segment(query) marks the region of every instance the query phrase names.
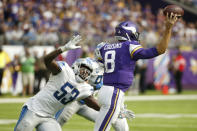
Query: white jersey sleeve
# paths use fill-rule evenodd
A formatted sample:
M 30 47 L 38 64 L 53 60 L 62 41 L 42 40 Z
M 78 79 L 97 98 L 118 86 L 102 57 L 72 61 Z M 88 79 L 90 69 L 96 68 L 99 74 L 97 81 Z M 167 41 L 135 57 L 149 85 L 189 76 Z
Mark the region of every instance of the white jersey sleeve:
M 95 50 L 94 54 L 97 61 L 103 61 L 103 59 L 101 55 L 100 50 L 106 43 L 102 42 L 103 43 L 98 44 Z

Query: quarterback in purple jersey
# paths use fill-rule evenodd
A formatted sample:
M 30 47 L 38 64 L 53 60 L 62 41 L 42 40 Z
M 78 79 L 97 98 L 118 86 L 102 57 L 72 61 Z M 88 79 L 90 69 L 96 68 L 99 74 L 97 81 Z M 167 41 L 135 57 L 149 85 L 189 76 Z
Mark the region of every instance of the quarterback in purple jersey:
M 147 59 L 155 57 L 161 54 L 165 53 L 169 41 L 171 36 L 171 31 L 173 26 L 177 20 L 177 14 L 172 13 L 167 15 L 166 20 L 165 29 L 163 33 L 163 36 L 157 46 L 152 48 L 144 49 L 139 42 L 139 35 L 137 27 L 133 22 L 127 21 L 121 23 L 116 27 L 115 32 L 115 36 L 118 41 L 115 43 L 105 43 L 103 42 L 98 45 L 95 51 L 95 56 L 97 60 L 103 63 L 104 69 L 103 82 L 103 86 L 100 90 L 98 96 L 98 100 L 101 106 L 98 117 L 95 124 L 94 131 L 106 131 L 110 130 L 111 124 L 116 120 L 118 115 L 120 111 L 120 107 L 124 104 L 124 92 L 128 90 L 131 85 L 133 81 L 135 65 L 138 59 Z

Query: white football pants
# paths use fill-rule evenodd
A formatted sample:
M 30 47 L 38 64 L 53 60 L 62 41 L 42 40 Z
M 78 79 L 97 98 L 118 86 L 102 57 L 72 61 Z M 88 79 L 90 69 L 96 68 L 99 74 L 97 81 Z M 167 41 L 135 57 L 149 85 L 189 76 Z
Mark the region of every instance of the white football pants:
M 72 116 L 73 115 L 76 113 L 81 116 L 93 122 L 95 122 L 98 114 L 99 112 L 91 108 L 84 104 L 83 105 L 80 103 L 76 101 L 74 101 L 70 103 L 65 106 L 63 110 L 61 110 L 56 114 L 56 118 L 60 125 L 63 126 Z M 112 126 L 115 130 L 116 131 L 129 131 L 128 123 L 127 122 L 126 118 L 118 118 Z
M 37 131 L 62 131 L 60 126 L 58 122 L 53 118 L 49 118 L 48 116 L 48 118 L 40 116 L 30 110 L 28 110 L 27 106 L 24 106 L 22 109 L 19 119 L 15 127 L 14 131 L 33 131 L 34 128 L 37 128 Z
M 114 124 L 117 119 L 120 112 L 120 109 L 121 107 L 124 103 L 124 92 L 119 89 L 112 86 L 109 86 L 103 85 L 101 89 L 99 91 L 98 96 L 98 100 L 101 106 L 101 108 L 98 115 L 97 116 L 95 124 L 94 131 L 109 131 L 111 127 L 111 125 L 113 122 Z

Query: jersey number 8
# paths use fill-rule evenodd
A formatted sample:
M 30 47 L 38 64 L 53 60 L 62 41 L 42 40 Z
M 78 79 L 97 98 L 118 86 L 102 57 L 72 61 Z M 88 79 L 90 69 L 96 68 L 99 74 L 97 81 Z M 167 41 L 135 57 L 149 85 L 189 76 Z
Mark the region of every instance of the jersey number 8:
M 111 51 L 107 51 L 105 54 L 105 62 L 104 63 L 105 67 L 105 71 L 106 73 L 110 73 L 114 71 L 115 67 L 115 61 L 114 63 L 115 59 L 115 54 L 117 53 L 113 50 L 109 50 Z

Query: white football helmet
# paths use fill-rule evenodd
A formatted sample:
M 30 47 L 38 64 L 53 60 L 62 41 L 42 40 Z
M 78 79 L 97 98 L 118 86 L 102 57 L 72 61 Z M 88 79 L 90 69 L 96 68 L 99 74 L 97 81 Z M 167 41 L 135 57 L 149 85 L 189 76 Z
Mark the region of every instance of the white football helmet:
M 104 70 L 103 66 L 100 65 L 99 62 L 98 62 L 94 60 L 93 61 L 93 71 L 88 82 L 89 84 L 95 87 L 96 86 L 98 86 L 96 85 L 102 83 L 103 79 L 103 76 Z
M 99 68 L 99 64 L 93 59 L 88 57 L 86 58 L 80 58 L 75 61 L 72 66 L 73 70 L 75 74 L 75 79 L 76 77 L 77 82 L 82 82 L 86 81 L 90 82 L 91 85 L 95 83 L 96 84 L 95 82 L 99 81 L 97 77 L 95 77 L 99 75 L 98 74 L 102 76 L 104 74 L 97 68 Z M 101 78 L 102 80 L 102 77 Z

